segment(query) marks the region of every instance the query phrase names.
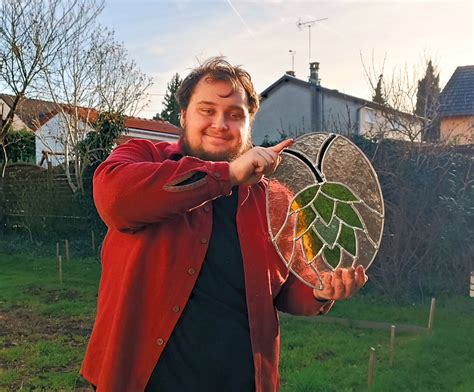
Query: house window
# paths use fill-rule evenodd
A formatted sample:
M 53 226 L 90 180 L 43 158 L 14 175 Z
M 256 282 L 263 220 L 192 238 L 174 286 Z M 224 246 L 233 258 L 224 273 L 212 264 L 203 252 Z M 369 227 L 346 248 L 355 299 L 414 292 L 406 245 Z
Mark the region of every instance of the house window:
M 394 120 L 392 125 L 395 131 L 399 131 L 404 129 L 404 128 L 401 123 L 402 122 L 400 122 L 396 120 Z
M 375 124 L 376 122 L 376 113 L 374 110 L 366 108 L 365 113 L 365 121 L 368 123 Z

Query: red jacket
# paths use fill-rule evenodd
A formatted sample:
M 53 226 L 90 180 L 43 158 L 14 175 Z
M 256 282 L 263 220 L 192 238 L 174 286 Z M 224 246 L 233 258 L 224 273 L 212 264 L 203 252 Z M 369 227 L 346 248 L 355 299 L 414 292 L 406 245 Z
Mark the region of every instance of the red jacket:
M 208 162 L 192 157 L 181 157 L 181 144 L 159 143 L 155 145 L 148 141 L 133 140 L 116 148 L 109 158 L 97 169 L 94 179 L 94 197 L 97 208 L 108 229 L 102 252 L 102 275 L 99 290 L 96 320 L 80 373 L 101 391 L 143 391 L 154 368 L 192 291 L 205 257 L 212 224 L 212 200 L 220 196 L 231 194 L 228 162 Z M 299 281 L 288 270 L 275 251 L 268 235 L 265 198 L 266 183 L 262 181 L 253 186 L 240 186 L 236 221 L 243 259 L 249 322 L 257 392 L 272 392 L 278 390 L 279 324 L 275 306 L 282 311 L 303 315 L 317 314 L 329 310 L 331 303 L 324 306 L 313 298 L 312 289 Z M 205 177 L 189 185 L 177 185 L 198 171 L 207 173 Z

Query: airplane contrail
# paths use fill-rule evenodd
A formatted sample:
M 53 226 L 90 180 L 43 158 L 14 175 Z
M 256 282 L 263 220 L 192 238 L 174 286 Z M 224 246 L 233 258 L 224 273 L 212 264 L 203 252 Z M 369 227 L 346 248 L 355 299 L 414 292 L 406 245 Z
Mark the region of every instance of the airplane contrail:
M 241 15 L 234 6 L 231 1 L 232 0 L 227 0 L 227 2 L 236 15 L 238 16 L 244 26 L 252 37 L 255 38 L 254 34 Z

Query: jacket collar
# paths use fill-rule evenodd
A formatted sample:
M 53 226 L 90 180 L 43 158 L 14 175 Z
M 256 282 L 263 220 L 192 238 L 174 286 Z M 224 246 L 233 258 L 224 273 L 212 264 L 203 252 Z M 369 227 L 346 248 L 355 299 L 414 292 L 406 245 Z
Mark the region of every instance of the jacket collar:
M 165 149 L 166 156 L 174 160 L 178 160 L 182 157 L 184 156 L 183 139 L 181 136 L 178 141 L 179 142 L 168 143 Z
M 170 143 L 166 148 L 167 153 L 170 158 L 178 159 L 184 156 L 184 141 L 182 135 L 176 143 Z M 250 191 L 250 185 L 239 185 L 239 205 L 243 205 L 249 197 Z M 268 180 L 264 178 L 264 184 L 267 185 Z

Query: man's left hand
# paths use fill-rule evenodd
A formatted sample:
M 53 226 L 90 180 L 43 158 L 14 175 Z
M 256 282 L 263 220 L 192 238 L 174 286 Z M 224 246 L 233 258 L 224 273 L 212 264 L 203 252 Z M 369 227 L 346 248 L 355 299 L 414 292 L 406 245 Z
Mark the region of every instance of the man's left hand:
M 356 268 L 352 267 L 348 268 L 339 268 L 332 272 L 325 272 L 321 274 L 324 287 L 323 291 L 314 289 L 313 293 L 316 299 L 321 301 L 328 300 L 337 300 L 348 299 L 358 291 L 365 284 L 368 279 L 367 275 L 365 274 L 365 270 L 360 264 Z

